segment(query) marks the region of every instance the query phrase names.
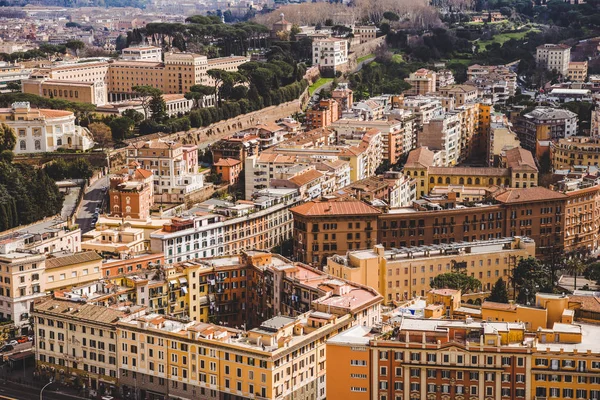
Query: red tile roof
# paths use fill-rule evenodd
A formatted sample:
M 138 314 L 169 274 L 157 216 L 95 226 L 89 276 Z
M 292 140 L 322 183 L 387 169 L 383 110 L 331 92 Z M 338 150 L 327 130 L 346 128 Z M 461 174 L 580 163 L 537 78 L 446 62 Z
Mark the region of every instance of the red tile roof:
M 314 201 L 308 202 L 290 209 L 292 213 L 306 216 L 310 216 L 361 215 L 376 215 L 381 213 L 381 211 L 361 201 L 355 200 L 357 201 Z
M 405 166 L 407 168 L 419 168 L 428 167 L 433 165 L 434 156 L 434 152 L 430 150 L 426 147 L 419 147 L 409 153 Z
M 240 164 L 241 162 L 242 161 L 230 158 L 220 158 L 215 164 L 214 162 L 214 166 L 234 166 Z
M 495 200 L 496 200 L 502 203 L 518 203 L 536 201 L 559 200 L 568 197 L 564 194 L 542 187 L 535 187 L 531 188 L 526 188 L 516 189 L 514 188 L 508 189 L 501 193 L 495 196 Z
M 314 169 L 305 172 L 301 174 L 289 179 L 289 181 L 299 186 L 302 186 L 322 177 L 324 174 Z

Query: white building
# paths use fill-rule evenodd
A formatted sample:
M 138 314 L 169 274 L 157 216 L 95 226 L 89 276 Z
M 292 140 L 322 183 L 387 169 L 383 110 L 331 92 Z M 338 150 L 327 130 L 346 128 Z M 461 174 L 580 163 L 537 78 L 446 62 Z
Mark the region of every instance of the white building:
M 19 154 L 41 152 L 52 152 L 60 148 L 79 150 L 87 150 L 93 147 L 94 143 L 93 138 L 88 129 L 75 124 L 75 115 L 69 111 L 42 109 L 32 109 L 29 102 L 13 103 L 12 108 L 0 109 L 0 122 L 4 123 L 13 128 L 17 137 L 17 141 L 14 153 Z
M 147 61 L 162 62 L 162 49 L 158 47 L 150 46 L 144 46 L 142 47 L 131 47 L 123 49 L 121 57 L 123 60 L 136 61 Z
M 315 65 L 322 69 L 333 69 L 334 73 L 341 66 L 347 64 L 348 60 L 348 42 L 344 39 L 326 38 L 328 39 L 315 39 L 313 42 L 313 65 Z
M 568 72 L 571 53 L 571 49 L 569 46 L 562 44 L 545 44 L 537 47 L 536 52 L 536 61 L 538 65 L 543 66 L 550 71 L 556 71 L 564 76 L 566 76 Z
M 459 161 L 461 150 L 460 144 L 461 134 L 461 123 L 459 113 L 446 113 L 431 119 L 428 123 L 424 124 L 422 133 L 418 135 L 418 146 L 427 147 L 432 150 L 438 150 L 442 152 L 442 165 L 449 166 L 455 165 Z

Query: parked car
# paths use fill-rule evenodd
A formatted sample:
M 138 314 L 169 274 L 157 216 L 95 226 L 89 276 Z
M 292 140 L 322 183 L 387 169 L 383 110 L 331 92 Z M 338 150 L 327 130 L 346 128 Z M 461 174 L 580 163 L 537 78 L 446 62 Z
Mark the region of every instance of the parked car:
M 28 340 L 27 336 L 21 336 L 16 339 L 18 343 L 24 343 L 28 342 Z
M 10 340 L 5 343 L 12 346 L 14 346 L 18 345 L 19 342 L 18 341 L 13 339 L 14 340 Z
M 8 344 L 1 347 L 0 348 L 0 353 L 9 352 L 7 351 L 12 351 L 14 348 L 14 346 Z

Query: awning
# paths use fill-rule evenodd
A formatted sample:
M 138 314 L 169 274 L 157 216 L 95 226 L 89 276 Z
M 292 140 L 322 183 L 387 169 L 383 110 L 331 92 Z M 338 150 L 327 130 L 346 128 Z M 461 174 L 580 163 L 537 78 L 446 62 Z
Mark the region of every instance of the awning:
M 187 287 L 183 287 L 181 288 L 183 293 L 186 294 L 187 294 Z
M 184 277 L 180 277 L 179 280 L 180 283 L 183 284 L 187 284 L 187 279 Z
M 175 280 L 171 280 L 168 282 L 172 285 L 176 285 L 177 283 L 177 281 Z

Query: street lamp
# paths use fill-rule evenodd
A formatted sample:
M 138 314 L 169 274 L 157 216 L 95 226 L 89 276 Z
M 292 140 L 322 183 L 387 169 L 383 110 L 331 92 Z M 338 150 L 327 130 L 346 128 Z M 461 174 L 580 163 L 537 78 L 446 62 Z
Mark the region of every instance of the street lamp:
M 40 400 L 43 400 L 43 397 L 42 397 L 44 389 L 53 383 L 53 379 L 51 377 L 50 380 L 45 386 L 43 386 L 40 392 Z

